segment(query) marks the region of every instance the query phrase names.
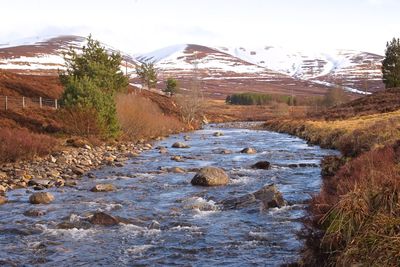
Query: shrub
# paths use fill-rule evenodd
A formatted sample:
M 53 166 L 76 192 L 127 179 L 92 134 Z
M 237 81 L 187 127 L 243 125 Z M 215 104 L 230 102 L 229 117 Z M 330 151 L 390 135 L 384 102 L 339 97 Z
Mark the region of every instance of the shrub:
M 102 135 L 102 129 L 99 124 L 96 118 L 97 112 L 92 108 L 85 108 L 77 106 L 75 107 L 68 107 L 64 108 L 59 111 L 59 117 L 63 122 L 63 131 L 70 135 L 82 136 L 88 138 L 100 136 Z
M 35 134 L 24 128 L 20 129 L 16 128 L 3 128 L 0 132 L 0 162 L 14 162 L 18 160 L 25 160 L 33 158 L 35 156 L 43 156 L 52 152 L 57 144 L 56 140 L 49 136 L 41 134 Z
M 122 57 L 119 53 L 113 53 L 109 55 L 104 47 L 101 47 L 99 42 L 94 40 L 89 36 L 87 40 L 87 46 L 82 48 L 82 53 L 78 53 L 71 49 L 65 56 L 66 66 L 67 70 L 60 74 L 60 80 L 65 88 L 65 90 L 61 99 L 61 104 L 67 107 L 78 107 L 78 109 L 90 109 L 96 111 L 95 116 L 102 133 L 107 137 L 115 137 L 118 133 L 119 127 L 116 115 L 115 98 L 116 93 L 120 92 L 126 88 L 128 84 L 128 78 L 124 76 L 120 69 Z
M 166 87 L 163 91 L 168 94 L 173 95 L 177 93 L 178 93 L 178 84 L 177 80 L 172 78 L 168 78 L 166 82 Z
M 178 131 L 182 129 L 183 125 L 177 118 L 163 114 L 158 106 L 150 100 L 133 94 L 127 95 L 119 95 L 117 98 L 117 113 L 119 122 L 120 122 L 124 137 L 128 139 L 136 141 L 142 138 L 149 138 L 170 134 Z

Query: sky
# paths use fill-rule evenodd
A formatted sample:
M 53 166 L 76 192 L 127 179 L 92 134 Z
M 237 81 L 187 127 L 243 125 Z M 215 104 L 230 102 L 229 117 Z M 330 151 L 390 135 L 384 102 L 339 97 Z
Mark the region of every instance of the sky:
M 217 46 L 228 46 L 258 48 L 269 46 L 278 46 L 300 50 L 325 51 L 335 49 L 352 49 L 383 54 L 387 42 L 394 37 L 400 37 L 400 0 L 185 0 L 66 0 L 62 1 L 52 0 L 2 0 L 0 20 L 0 44 L 27 38 L 41 38 L 69 34 L 85 36 L 91 34 L 95 39 L 131 54 L 148 52 L 171 45 L 189 43 Z

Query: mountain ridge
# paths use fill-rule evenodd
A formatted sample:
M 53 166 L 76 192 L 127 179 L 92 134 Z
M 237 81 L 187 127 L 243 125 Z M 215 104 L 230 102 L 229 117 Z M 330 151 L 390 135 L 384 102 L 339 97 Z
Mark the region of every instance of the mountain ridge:
M 102 43 L 109 51 L 121 53 L 124 59 L 120 69 L 129 75 L 133 83 L 140 83 L 135 73 L 135 67 L 143 61 L 154 61 L 160 72 L 160 78 L 175 77 L 180 80 L 184 89 L 190 88 L 190 82 L 195 71 L 205 87 L 205 91 L 215 96 L 222 97 L 231 91 L 235 92 L 248 91 L 289 93 L 319 95 L 331 87 L 341 86 L 351 92 L 363 94 L 365 89 L 369 92 L 374 92 L 383 89 L 381 78 L 380 64 L 383 57 L 376 54 L 351 50 L 338 50 L 334 53 L 318 53 L 308 54 L 300 52 L 294 52 L 280 47 L 266 46 L 260 49 L 254 49 L 242 47 L 216 47 L 194 44 L 180 44 L 159 49 L 152 52 L 132 55 Z M 31 44 L 26 43 L 14 46 L 0 46 L 0 69 L 5 69 L 22 74 L 54 75 L 64 68 L 64 61 L 61 54 L 71 47 L 78 49 L 82 47 L 86 38 L 80 36 L 68 35 L 48 38 Z M 158 87 L 163 88 L 161 82 Z

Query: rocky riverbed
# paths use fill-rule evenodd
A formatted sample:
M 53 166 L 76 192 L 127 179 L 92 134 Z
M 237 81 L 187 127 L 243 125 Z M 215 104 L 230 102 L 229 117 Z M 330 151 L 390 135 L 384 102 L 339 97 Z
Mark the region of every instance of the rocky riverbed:
M 131 158 L 138 156 L 141 152 L 152 149 L 152 144 L 143 142 L 138 144 L 126 142 L 121 142 L 114 145 L 108 145 L 104 144 L 93 147 L 82 140 L 78 139 L 68 139 L 64 150 L 52 154 L 46 157 L 40 158 L 38 157 L 32 160 L 13 163 L 9 163 L 0 165 L 0 195 L 3 199 L 3 205 L 6 201 L 6 192 L 13 189 L 30 188 L 34 190 L 42 190 L 53 187 L 73 187 L 77 185 L 84 175 L 89 178 L 96 178 L 92 171 L 106 166 L 123 167 L 126 161 Z
M 211 125 L 202 130 L 187 134 L 175 135 L 152 144 L 101 146 L 95 148 L 85 145 L 26 163 L 4 165 L 1 169 L 4 177 L 2 185 L 7 188 L 7 202 L 0 207 L 0 266 L 53 266 L 57 265 L 78 266 L 86 265 L 123 266 L 143 265 L 160 266 L 180 265 L 189 266 L 241 266 L 245 265 L 274 266 L 295 261 L 303 242 L 296 236 L 302 226 L 301 221 L 305 215 L 306 201 L 320 188 L 320 159 L 336 152 L 309 145 L 303 140 L 283 134 L 217 125 Z

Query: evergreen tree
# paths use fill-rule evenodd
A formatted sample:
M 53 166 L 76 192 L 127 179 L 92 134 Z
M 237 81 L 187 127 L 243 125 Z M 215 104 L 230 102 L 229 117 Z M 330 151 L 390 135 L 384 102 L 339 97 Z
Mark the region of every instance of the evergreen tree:
M 155 87 L 157 83 L 157 70 L 154 65 L 154 62 L 143 62 L 141 65 L 136 67 L 136 72 L 139 77 L 144 85 L 147 86 L 147 90 Z
M 389 43 L 389 41 L 386 46 L 385 57 L 382 63 L 383 82 L 384 82 L 386 88 L 400 87 L 400 40 L 395 38 Z
M 172 78 L 168 78 L 166 82 L 166 88 L 164 90 L 165 93 L 168 93 L 172 95 L 176 94 L 178 91 L 178 85 L 177 80 L 176 80 Z
M 119 130 L 119 126 L 116 115 L 116 110 L 115 97 L 116 93 L 125 90 L 128 84 L 128 78 L 124 76 L 120 69 L 122 58 L 119 53 L 112 53 L 109 55 L 104 47 L 102 47 L 98 41 L 94 40 L 90 35 L 87 39 L 87 45 L 82 48 L 82 53 L 77 52 L 71 48 L 64 56 L 66 67 L 66 71 L 60 73 L 60 80 L 65 89 L 61 99 L 61 104 L 68 107 L 77 107 L 81 109 L 92 109 L 96 110 L 97 115 L 96 119 L 105 136 L 110 137 L 115 137 Z

